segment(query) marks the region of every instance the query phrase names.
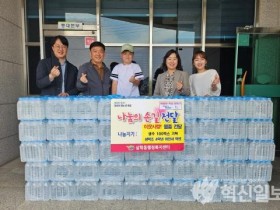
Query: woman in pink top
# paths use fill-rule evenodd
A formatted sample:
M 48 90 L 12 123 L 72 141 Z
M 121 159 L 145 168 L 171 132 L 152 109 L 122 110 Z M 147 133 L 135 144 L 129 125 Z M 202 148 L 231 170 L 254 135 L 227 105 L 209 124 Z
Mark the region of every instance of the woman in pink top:
M 221 92 L 221 87 L 220 78 L 218 72 L 214 69 L 206 69 L 207 59 L 206 55 L 204 51 L 199 51 L 195 53 L 194 54 L 192 60 L 194 66 L 196 70 L 196 73 L 191 75 L 189 79 L 190 85 L 191 96 L 219 96 Z

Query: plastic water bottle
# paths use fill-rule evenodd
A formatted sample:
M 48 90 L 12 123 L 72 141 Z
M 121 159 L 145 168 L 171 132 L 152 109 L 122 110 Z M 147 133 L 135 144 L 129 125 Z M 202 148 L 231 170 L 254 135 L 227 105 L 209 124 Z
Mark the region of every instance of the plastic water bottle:
M 150 159 L 149 156 L 150 153 L 148 152 L 126 152 L 125 154 L 124 152 L 125 160 L 128 161 L 148 161 Z
M 247 140 L 245 139 L 236 139 L 234 140 L 228 139 L 224 141 L 224 159 L 229 160 L 247 160 L 248 158 L 249 148 L 249 144 Z
M 249 161 L 247 166 L 247 170 L 246 172 L 247 176 L 247 180 L 252 182 L 259 181 L 269 181 L 271 180 L 272 170 L 272 166 L 270 161 Z
M 223 152 L 224 146 L 224 145 L 221 139 L 204 139 L 200 141 L 198 148 L 198 156 L 200 160 L 222 160 L 224 156 Z
M 209 102 L 208 97 L 199 97 L 197 101 L 197 106 L 198 112 L 197 114 L 199 119 L 210 119 L 211 117 Z
M 164 160 L 166 161 L 153 161 L 151 160 L 149 164 L 149 178 L 152 180 L 171 180 L 173 176 L 173 165 L 172 161 Z
M 272 119 L 273 117 L 273 103 L 271 99 L 269 98 L 264 99 L 266 100 L 267 112 L 266 117 L 264 118 L 268 119 Z
M 99 186 L 100 186 L 99 194 L 99 198 L 101 199 L 108 200 L 122 200 L 123 198 L 124 191 L 123 186 L 123 182 L 121 181 L 101 181 Z
M 21 121 L 19 124 L 19 140 L 22 141 L 42 141 L 46 140 L 46 125 L 45 121 Z
M 47 182 L 26 182 L 25 187 L 25 200 L 36 201 L 45 201 L 49 200 L 49 191 L 50 193 L 49 183 Z
M 111 142 L 109 141 L 101 141 L 99 145 L 99 150 L 100 160 L 103 161 L 124 161 L 124 153 L 116 152 L 111 152 Z
M 198 140 L 185 140 L 185 146 L 184 151 L 178 151 L 174 152 L 174 159 L 177 160 L 197 160 L 198 158 L 198 144 L 199 146 Z
M 98 102 L 98 112 L 97 116 L 99 120 L 110 120 L 111 118 L 111 101 L 112 97 L 108 96 L 104 97 L 100 97 L 100 98 Z
M 51 162 L 50 167 L 50 180 L 55 181 L 74 181 L 75 177 L 75 168 L 73 162 Z
M 33 142 L 21 142 L 20 147 L 20 157 L 22 162 L 40 162 L 47 161 L 47 145 L 46 141 L 40 142 L 35 141 Z
M 73 123 L 73 139 L 76 140 L 96 140 L 99 138 L 98 133 L 98 124 L 97 120 L 74 120 Z
M 173 173 L 173 179 L 175 180 L 179 180 L 196 179 L 197 177 L 197 161 L 189 160 L 176 160 L 175 162 L 174 160 Z
M 248 98 L 246 97 L 237 97 L 237 99 L 239 110 L 237 115 L 237 119 L 243 120 L 248 119 L 247 116 L 247 110 Z M 234 98 L 236 98 L 235 96 Z
M 255 107 L 256 113 L 255 111 L 255 116 L 253 117 L 260 119 L 272 119 L 267 117 L 268 111 L 267 102 L 266 98 L 258 97 L 257 97 L 255 101 L 256 101 L 255 105 L 254 109 Z
M 251 186 L 250 183 L 245 181 L 240 181 L 236 184 L 238 184 L 238 192 L 237 190 L 238 200 L 240 202 L 252 202 L 253 200 L 252 184 Z
M 247 121 L 245 120 L 227 119 L 226 119 L 222 121 L 222 128 L 223 132 L 222 138 L 225 139 L 247 139 Z
M 222 119 L 233 119 L 233 116 L 231 112 L 228 112 L 233 106 L 232 98 L 230 97 L 226 97 L 222 98 L 224 99 L 222 104 L 221 105 L 221 112 L 220 114 Z
M 99 140 L 103 141 L 104 140 L 109 140 L 110 142 L 111 138 L 111 121 L 109 120 L 100 120 L 98 124 L 98 136 Z
M 211 119 L 218 119 L 220 120 L 224 118 L 224 114 L 223 111 L 224 111 L 223 107 L 224 101 L 224 97 L 209 97 L 209 98 L 211 105 L 210 109 L 211 115 Z
M 146 181 L 148 178 L 148 162 L 146 161 L 126 161 L 124 167 L 125 180 L 128 181 Z
M 247 166 L 247 162 L 243 160 L 238 160 L 240 161 L 235 161 L 234 164 L 234 180 L 246 180 L 246 174 Z
M 247 119 L 255 119 L 256 114 L 257 116 L 256 109 L 255 105 L 256 103 L 256 97 L 247 97 L 246 111 L 246 115 Z
M 77 97 L 73 97 L 72 100 L 71 115 L 72 119 L 91 119 L 96 120 L 97 118 L 98 101 L 98 97 L 94 96 L 79 96 Z
M 73 159 L 73 143 L 70 141 L 50 141 L 48 144 L 47 149 L 48 147 L 48 160 L 51 161 L 72 161 Z
M 250 120 L 248 123 L 248 139 L 253 140 L 273 140 L 274 138 L 274 125 L 272 121 L 270 120 L 266 120 L 258 119 L 256 120 Z
M 47 162 L 27 162 L 25 165 L 25 180 L 28 181 L 49 181 L 49 163 Z
M 185 181 L 179 180 L 174 180 L 172 184 L 172 190 L 171 197 L 172 195 L 172 200 L 177 201 L 195 201 L 194 197 L 193 196 L 192 191 L 194 184 L 194 180 L 190 179 L 191 180 L 183 180 Z
M 233 180 L 234 178 L 234 169 L 235 161 L 230 160 L 226 160 L 222 163 L 223 165 L 222 175 L 221 179 L 224 180 Z
M 99 173 L 99 162 L 76 162 L 74 166 L 75 170 L 75 180 L 78 181 L 99 181 L 100 176 Z
M 73 147 L 74 153 L 74 161 L 98 161 L 99 159 L 99 141 L 74 141 Z
M 259 141 L 255 140 L 257 141 L 251 141 L 249 145 L 249 159 L 252 160 L 269 161 L 273 161 L 275 157 L 275 145 L 273 141 Z
M 219 97 L 207 97 L 208 101 L 209 108 L 208 109 L 207 119 L 221 119 L 221 112 L 220 108 L 222 101 L 221 103 L 221 98 Z
M 47 140 L 71 140 L 73 139 L 72 126 L 72 121 L 70 120 L 48 120 L 47 123 Z
M 45 119 L 45 103 L 46 101 L 44 97 L 21 97 L 18 99 L 17 106 L 17 116 L 19 120 L 41 120 Z
M 194 186 L 192 190 L 194 199 L 201 203 L 206 202 L 212 203 L 215 202 L 221 202 L 220 182 L 218 179 L 209 180 L 205 179 L 198 179 L 194 184 Z
M 74 200 L 98 200 L 99 195 L 99 182 L 91 181 L 77 181 L 79 182 L 75 182 L 75 193 Z
M 197 176 L 199 179 L 203 179 L 207 178 L 208 180 L 219 179 L 222 177 L 223 171 L 222 173 L 223 167 L 223 165 L 221 161 L 212 161 L 200 160 L 197 166 Z
M 223 117 L 221 118 L 228 119 L 239 119 L 240 104 L 239 102 L 240 98 L 236 97 L 225 97 L 223 106 L 224 110 L 222 111 L 223 115 Z
M 246 181 L 242 181 L 238 180 L 239 181 L 232 181 L 223 183 L 222 188 L 221 186 L 222 198 L 223 202 L 252 202 L 254 197 L 252 188 L 253 186 L 252 184 Z
M 46 104 L 46 118 L 49 119 L 71 119 L 71 106 L 72 104 L 71 97 L 47 97 Z
M 71 200 L 74 198 L 75 192 L 75 187 L 73 182 L 60 182 L 52 181 L 50 185 L 50 196 L 52 200 Z
M 270 187 L 268 182 L 260 181 L 256 182 L 249 182 L 248 185 L 251 186 L 253 193 L 252 192 L 253 201 L 260 202 L 268 202 L 270 198 Z
M 273 111 L 273 104 L 270 98 L 258 97 L 251 97 L 248 99 L 247 108 L 248 118 L 255 119 L 267 119 L 271 120 L 272 119 Z
M 169 161 L 173 160 L 174 156 L 173 152 L 150 152 L 150 160 L 171 160 Z
M 202 139 L 222 139 L 223 132 L 222 123 L 220 120 L 215 120 L 209 119 L 207 120 L 199 120 L 198 123 L 198 128 L 199 138 Z
M 127 200 L 147 200 L 148 196 L 148 185 L 146 181 L 125 181 L 124 184 L 124 199 Z
M 195 110 L 197 110 L 197 99 L 194 97 L 184 97 L 184 116 L 186 120 L 190 119 L 194 119 L 197 118 L 197 113 L 199 113 Z
M 149 181 L 148 185 L 149 185 L 148 195 L 148 199 L 151 200 L 171 200 L 171 196 L 172 186 L 170 181 L 164 180 L 157 180 L 159 181 L 154 180 L 153 181 Z
M 237 193 L 238 195 L 239 191 L 239 182 L 237 181 L 233 181 L 229 180 L 231 181 L 223 181 L 220 190 L 221 188 L 221 198 L 222 202 L 237 202 L 239 201 Z
M 195 119 L 186 119 L 185 122 L 185 139 L 189 140 L 193 140 L 198 139 L 199 135 L 198 125 L 198 121 Z
M 124 179 L 124 163 L 122 162 L 113 161 L 107 162 L 102 161 L 99 168 L 100 178 L 101 181 L 123 181 Z

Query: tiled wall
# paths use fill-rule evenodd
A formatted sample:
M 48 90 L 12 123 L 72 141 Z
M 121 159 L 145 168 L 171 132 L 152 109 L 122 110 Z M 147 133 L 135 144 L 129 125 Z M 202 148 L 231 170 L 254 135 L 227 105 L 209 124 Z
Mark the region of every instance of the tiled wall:
M 16 113 L 16 103 L 19 96 L 25 95 L 24 90 L 25 81 L 24 80 L 23 57 L 22 34 L 21 9 L 21 1 L 15 0 L 0 0 L 0 72 L 0 165 L 1 165 L 19 156 L 18 124 Z

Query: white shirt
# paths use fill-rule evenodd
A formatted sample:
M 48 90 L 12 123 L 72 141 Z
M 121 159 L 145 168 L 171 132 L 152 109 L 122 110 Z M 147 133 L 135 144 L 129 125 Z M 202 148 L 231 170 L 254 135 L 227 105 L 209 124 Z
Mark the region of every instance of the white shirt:
M 211 85 L 214 80 L 216 75 L 218 75 L 219 76 L 216 70 L 212 69 L 210 69 L 201 73 L 197 73 L 193 74 L 189 77 L 190 84 L 191 96 L 219 96 L 221 92 L 221 83 L 218 83 L 217 85 L 217 89 L 216 91 L 212 91 Z
M 132 84 L 134 83 L 129 82 L 129 80 L 133 75 L 137 80 L 141 80 L 144 78 L 143 74 L 139 65 L 134 63 L 123 65 L 125 64 L 119 63 L 121 64 L 116 65 L 113 70 L 110 78 L 113 80 L 114 80 L 118 81 L 117 90 L 117 94 L 124 96 L 138 96 L 140 95 L 138 86 L 134 85 Z

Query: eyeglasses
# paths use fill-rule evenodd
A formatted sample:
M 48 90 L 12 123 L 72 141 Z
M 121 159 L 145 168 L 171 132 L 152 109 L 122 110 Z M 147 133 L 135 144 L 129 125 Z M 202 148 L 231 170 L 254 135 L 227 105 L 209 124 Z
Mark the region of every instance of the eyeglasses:
M 54 45 L 54 48 L 59 49 L 66 49 L 68 47 L 64 45 Z

